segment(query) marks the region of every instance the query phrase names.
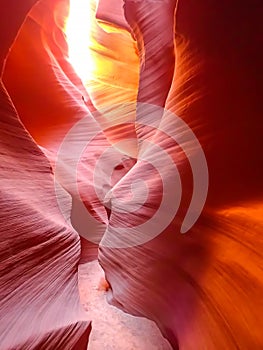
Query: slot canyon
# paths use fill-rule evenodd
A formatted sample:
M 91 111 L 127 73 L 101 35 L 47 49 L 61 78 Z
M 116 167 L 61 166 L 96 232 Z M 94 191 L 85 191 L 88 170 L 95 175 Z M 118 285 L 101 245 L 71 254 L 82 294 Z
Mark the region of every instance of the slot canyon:
M 263 0 L 240 1 L 231 0 L 1 0 L 0 25 L 0 247 L 0 350 L 263 350 L 263 186 Z

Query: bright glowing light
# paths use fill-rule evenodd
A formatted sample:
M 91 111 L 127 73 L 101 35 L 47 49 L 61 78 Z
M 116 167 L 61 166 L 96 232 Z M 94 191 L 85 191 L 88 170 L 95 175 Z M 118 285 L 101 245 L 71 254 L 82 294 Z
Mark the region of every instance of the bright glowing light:
M 92 75 L 94 63 L 92 58 L 90 49 L 91 41 L 91 1 L 87 0 L 70 0 L 70 5 L 69 16 L 66 25 L 65 31 L 67 36 L 67 40 L 69 49 L 69 60 L 78 75 L 81 79 L 84 85 L 89 81 Z

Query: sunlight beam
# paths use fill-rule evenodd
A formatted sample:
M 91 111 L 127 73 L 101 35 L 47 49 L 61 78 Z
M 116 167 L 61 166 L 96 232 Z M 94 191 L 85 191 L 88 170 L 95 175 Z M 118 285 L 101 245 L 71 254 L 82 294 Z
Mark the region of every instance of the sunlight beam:
M 81 79 L 84 85 L 91 79 L 94 68 L 94 63 L 91 54 L 90 50 L 91 42 L 91 0 L 70 0 L 70 5 L 69 14 L 65 29 L 68 45 L 69 60 L 78 75 Z

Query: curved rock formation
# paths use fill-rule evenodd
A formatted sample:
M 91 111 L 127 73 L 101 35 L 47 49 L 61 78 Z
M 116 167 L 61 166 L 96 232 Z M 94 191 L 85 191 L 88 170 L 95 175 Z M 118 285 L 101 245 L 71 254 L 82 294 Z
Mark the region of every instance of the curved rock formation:
M 63 202 L 66 215 L 70 215 L 71 200 L 68 195 L 63 189 L 58 187 L 55 194 L 53 173 L 50 164 L 21 122 L 12 101 L 1 80 L 0 92 L 1 110 L 0 146 L 1 152 L 1 197 L 0 201 L 1 233 L 1 295 L 0 306 L 1 314 L 0 339 L 1 349 L 86 349 L 91 328 L 87 315 L 82 308 L 79 301 L 77 268 L 80 255 L 80 244 L 78 235 L 62 215 L 57 205 L 56 196 Z M 29 9 L 33 5 L 33 1 L 10 1 L 1 7 L 1 57 L 5 57 Z M 16 75 L 20 76 L 18 68 Z
M 2 76 L 1 89 L 1 232 L 2 236 L 1 281 L 1 349 L 85 349 L 91 327 L 80 307 L 77 286 L 77 267 L 80 257 L 80 239 L 72 224 L 82 237 L 82 260 L 94 259 L 99 242 L 99 259 L 110 285 L 109 298 L 112 303 L 132 314 L 145 316 L 155 321 L 175 349 L 191 350 L 216 349 L 259 349 L 263 348 L 262 325 L 262 195 L 262 81 L 262 34 L 261 21 L 263 10 L 261 0 L 254 0 L 248 5 L 235 1 L 167 1 L 170 21 L 162 20 L 159 1 L 126 1 L 126 17 L 133 31 L 131 36 L 118 6 L 118 12 L 108 12 L 109 6 L 100 1 L 95 20 L 95 2 L 90 2 L 94 12 L 92 32 L 92 50 L 97 66 L 91 81 L 85 87 L 70 64 L 64 26 L 70 8 L 67 0 L 13 1 L 1 6 L 0 41 Z M 206 189 L 206 168 L 198 168 L 200 151 L 204 152 L 209 174 L 208 196 L 201 215 L 189 230 L 185 235 L 181 233 L 185 217 L 195 217 Z M 175 41 L 161 42 L 160 27 L 152 25 L 157 22 L 171 33 L 172 13 L 175 9 Z M 169 113 L 155 107 L 165 105 Z M 176 66 L 171 87 L 169 82 Z M 166 46 L 166 56 L 160 49 Z M 170 211 L 178 206 L 173 216 Z
M 260 1 L 253 1 L 249 7 L 239 2 L 204 2 L 200 3 L 179 1 L 175 13 L 176 72 L 166 107 L 184 119 L 197 136 L 205 152 L 209 173 L 209 188 L 207 201 L 202 215 L 195 226 L 185 235 L 180 235 L 180 228 L 189 199 L 182 202 L 181 211 L 162 234 L 147 243 L 136 247 L 113 249 L 101 246 L 99 258 L 112 288 L 112 302 L 129 312 L 144 315 L 155 320 L 176 349 L 260 349 L 263 344 L 261 332 L 262 318 L 262 240 L 260 236 L 262 229 L 262 111 L 261 99 L 262 91 L 259 75 L 262 70 L 262 52 L 259 48 L 262 42 L 262 29 L 259 24 L 263 9 Z M 131 213 L 130 206 L 121 200 L 130 188 L 130 183 L 149 170 L 145 164 L 139 162 L 115 188 L 116 197 L 112 204 L 111 227 L 107 232 L 111 240 L 121 226 L 125 209 L 130 220 L 127 229 L 132 226 L 131 235 L 142 235 L 146 233 L 137 225 L 151 219 L 153 211 L 144 202 L 143 194 L 137 199 L 143 208 L 139 213 Z M 178 164 L 186 192 L 193 186 L 187 162 L 179 157 Z M 155 141 L 176 158 L 181 152 L 179 147 L 157 135 Z M 151 173 L 148 178 L 148 191 L 161 192 L 161 185 L 156 179 L 150 184 Z M 144 6 L 142 2 L 131 2 L 135 6 Z M 171 178 L 167 169 L 166 183 Z M 151 161 L 151 153 L 146 160 Z M 156 20 L 160 12 L 155 13 Z

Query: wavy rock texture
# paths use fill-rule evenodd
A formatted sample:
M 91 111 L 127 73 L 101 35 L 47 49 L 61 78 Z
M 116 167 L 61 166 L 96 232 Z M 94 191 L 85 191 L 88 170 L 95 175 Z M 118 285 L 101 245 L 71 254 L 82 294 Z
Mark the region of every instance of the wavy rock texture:
M 189 124 L 201 143 L 206 155 L 210 178 L 207 202 L 203 214 L 196 225 L 185 236 L 179 233 L 182 213 L 187 200 L 182 202 L 182 210 L 162 234 L 148 243 L 132 248 L 118 249 L 100 248 L 99 258 L 112 288 L 112 302 L 132 313 L 145 315 L 156 321 L 175 349 L 261 349 L 263 344 L 261 331 L 262 321 L 262 248 L 262 109 L 261 102 L 262 88 L 259 77 L 261 71 L 262 51 L 258 49 L 262 42 L 262 29 L 260 23 L 262 3 L 254 0 L 248 7 L 240 2 L 209 2 L 179 1 L 176 10 L 176 53 L 177 65 L 172 88 L 167 103 L 167 108 L 174 111 Z M 111 219 L 113 228 L 107 231 L 106 236 L 118 232 L 116 227 L 123 225 L 123 214 L 120 210 L 129 212 L 130 226 L 143 222 L 148 214 L 145 205 L 138 220 L 138 215 L 131 215 L 129 206 L 121 201 L 122 197 L 129 190 L 130 182 L 139 177 L 147 170 L 144 164 L 138 163 L 117 186 L 118 196 L 113 202 Z M 182 161 L 180 167 L 186 186 L 190 183 L 186 161 Z M 175 155 L 178 146 L 165 143 L 165 148 Z M 156 194 L 159 185 L 156 179 L 152 189 Z M 139 227 L 135 227 L 132 234 L 143 234 Z M 156 19 L 160 12 L 155 11 Z M 169 181 L 168 173 L 165 179 Z
M 148 0 L 144 2 L 126 1 L 126 17 L 138 42 L 138 47 L 128 32 L 123 16 L 116 12 L 108 12 L 109 7 L 100 2 L 96 18 L 105 24 L 101 27 L 95 20 L 95 3 L 91 1 L 94 17 L 92 24 L 92 53 L 97 65 L 93 76 L 85 87 L 69 63 L 64 27 L 69 8 L 68 1 L 40 0 L 27 15 L 34 2 L 24 0 L 23 4 L 13 0 L 2 6 L 0 32 L 1 66 L 20 28 L 4 67 L 1 89 L 1 193 L 1 243 L 3 247 L 1 282 L 2 289 L 1 306 L 2 317 L 1 343 L 2 349 L 59 349 L 86 348 L 90 327 L 80 307 L 77 286 L 77 266 L 80 256 L 79 237 L 69 224 L 69 215 L 73 225 L 88 242 L 82 238 L 82 260 L 87 261 L 96 257 L 96 245 L 100 242 L 99 259 L 111 287 L 109 294 L 110 302 L 132 314 L 145 316 L 155 321 L 175 349 L 259 349 L 263 348 L 262 325 L 262 194 L 262 119 L 261 92 L 262 36 L 261 20 L 263 13 L 261 1 L 252 0 L 249 5 L 234 1 L 189 1 L 168 2 L 169 20 L 175 7 L 175 73 L 166 104 L 168 110 L 175 113 L 191 127 L 205 151 L 209 174 L 208 196 L 202 215 L 190 231 L 182 236 L 180 229 L 190 203 L 194 185 L 189 160 L 183 150 L 188 147 L 191 160 L 196 159 L 196 149 L 190 140 L 182 137 L 185 131 L 166 115 L 157 113 L 157 124 L 151 125 L 152 109 L 142 109 L 144 119 L 140 122 L 141 110 L 133 105 L 139 84 L 138 101 L 163 106 L 169 87 L 167 83 L 173 73 L 171 57 L 171 42 L 162 41 L 156 34 L 161 28 L 167 34 L 168 22 L 163 20 L 167 5 Z M 180 174 L 183 188 L 180 208 L 171 223 L 155 238 L 152 234 L 156 225 L 140 226 L 151 219 L 159 209 L 162 196 L 168 196 L 175 181 L 175 163 Z M 151 167 L 166 154 L 173 163 L 164 163 L 160 173 Z M 50 163 L 59 183 L 55 194 Z M 70 131 L 70 137 L 65 149 L 58 148 Z M 169 132 L 182 139 L 181 143 L 166 137 Z M 160 208 L 161 222 L 169 208 Z M 82 152 L 78 165 L 75 157 L 80 148 Z M 110 148 L 109 153 L 97 164 L 97 160 Z M 82 222 L 86 208 L 91 215 Z M 141 59 L 140 80 L 138 75 L 139 55 Z M 133 143 L 125 144 L 127 138 L 133 138 Z
M 86 349 L 90 328 L 90 323 L 79 302 L 77 271 L 77 265 L 80 254 L 80 245 L 78 235 L 65 220 L 61 214 L 56 204 L 53 175 L 48 161 L 24 128 L 4 87 L 1 82 L 1 230 L 1 340 L 1 349 Z M 64 190 L 60 189 L 57 193 L 64 204 L 65 211 L 70 215 L 70 199 Z
M 1 230 L 1 296 L 0 306 L 1 314 L 0 339 L 1 349 L 86 349 L 91 328 L 87 315 L 82 308 L 79 300 L 77 268 L 80 255 L 80 244 L 78 235 L 62 215 L 57 205 L 56 196 L 60 198 L 64 206 L 65 215 L 70 215 L 71 200 L 67 193 L 59 187 L 55 194 L 52 170 L 48 160 L 25 129 L 1 80 L 1 119 L 0 138 L 1 160 L 1 197 L 0 202 Z M 33 2 L 27 1 L 22 2 L 12 1 L 4 4 L 1 14 L 1 55 L 5 55 Z M 19 68 L 15 73 L 19 75 Z

